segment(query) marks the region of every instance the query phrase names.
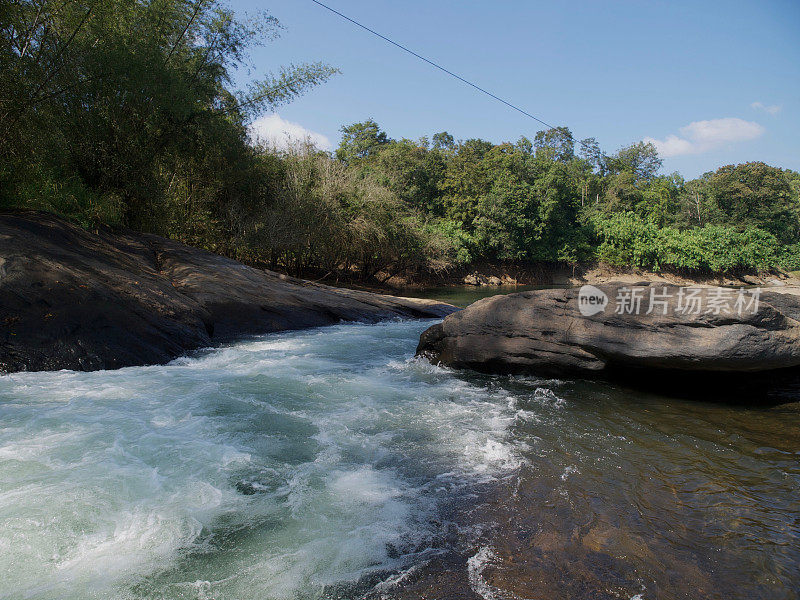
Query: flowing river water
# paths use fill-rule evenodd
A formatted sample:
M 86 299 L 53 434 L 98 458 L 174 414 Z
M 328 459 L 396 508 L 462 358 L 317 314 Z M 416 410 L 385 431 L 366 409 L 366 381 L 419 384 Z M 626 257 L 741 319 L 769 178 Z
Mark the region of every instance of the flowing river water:
M 800 581 L 800 404 L 765 407 L 725 404 L 721 398 L 678 400 L 604 383 L 457 373 L 412 358 L 419 335 L 432 321 L 399 321 L 374 325 L 352 324 L 254 338 L 158 366 L 102 372 L 21 373 L 0 377 L 0 599 L 138 599 L 485 598 L 616 598 L 641 600 L 659 598 L 797 598 Z

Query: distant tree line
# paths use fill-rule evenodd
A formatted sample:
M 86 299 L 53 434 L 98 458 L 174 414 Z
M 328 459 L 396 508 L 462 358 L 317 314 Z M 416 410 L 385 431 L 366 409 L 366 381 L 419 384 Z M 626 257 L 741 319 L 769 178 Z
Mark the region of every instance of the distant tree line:
M 449 241 L 454 262 L 495 261 L 547 262 L 571 264 L 598 261 L 617 266 L 696 273 L 736 273 L 778 267 L 793 270 L 800 268 L 800 174 L 756 162 L 727 166 L 687 182 L 679 174 L 661 175 L 662 162 L 654 145 L 639 141 L 612 154 L 603 153 L 594 139 L 576 140 L 565 126 L 537 133 L 533 140 L 522 137 L 515 143 L 494 144 L 476 139 L 457 142 L 446 131 L 418 141 L 389 139 L 373 120 L 342 128 L 343 137 L 335 156 L 362 177 L 375 179 L 413 208 Z
M 800 174 L 756 162 L 724 167 L 691 181 L 661 173 L 662 163 L 654 146 L 640 142 L 606 155 L 594 139 L 576 141 L 569 130 L 561 126 L 512 143 L 497 144 L 477 139 L 458 141 L 446 131 L 421 140 L 393 140 L 372 120 L 343 127 L 341 143 L 335 153 L 322 152 L 303 142 L 284 152 L 251 141 L 246 124 L 327 80 L 337 71 L 322 63 L 287 66 L 240 90 L 233 87 L 231 72 L 249 64 L 248 49 L 276 37 L 281 25 L 269 14 L 243 21 L 215 0 L 17 0 L 0 4 L 0 207 L 47 209 L 90 228 L 105 224 L 154 232 L 250 262 L 298 274 L 384 280 L 398 274 L 417 278 L 486 262 L 577 264 L 599 261 L 615 266 L 694 273 L 738 273 L 769 268 L 800 269 Z

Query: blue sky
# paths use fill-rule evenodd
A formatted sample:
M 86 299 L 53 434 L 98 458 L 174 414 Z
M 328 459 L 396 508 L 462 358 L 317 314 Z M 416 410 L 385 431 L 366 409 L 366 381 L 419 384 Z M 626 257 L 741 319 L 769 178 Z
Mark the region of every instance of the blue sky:
M 551 123 L 570 127 L 576 138 L 595 137 L 607 152 L 642 139 L 654 139 L 665 158 L 665 171 L 692 177 L 726 164 L 757 160 L 800 171 L 800 0 L 602 0 L 477 2 L 465 0 L 325 0 L 329 5 Z M 279 39 L 253 51 L 256 75 L 284 64 L 324 60 L 343 73 L 259 123 L 260 131 L 271 135 L 312 133 L 320 144 L 338 145 L 340 126 L 373 117 L 393 138 L 416 138 L 446 129 L 458 139 L 478 137 L 498 142 L 532 136 L 543 127 L 306 0 L 232 0 L 231 6 L 242 15 L 266 9 L 286 27 Z

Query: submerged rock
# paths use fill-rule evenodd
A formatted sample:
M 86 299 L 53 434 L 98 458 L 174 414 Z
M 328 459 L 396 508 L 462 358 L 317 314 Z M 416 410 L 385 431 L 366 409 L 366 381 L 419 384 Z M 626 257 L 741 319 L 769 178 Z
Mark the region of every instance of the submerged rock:
M 736 373 L 764 371 L 800 366 L 800 297 L 782 287 L 781 292 L 754 289 L 692 288 L 658 285 L 617 285 L 532 291 L 488 298 L 477 302 L 428 329 L 422 334 L 417 352 L 438 364 L 487 372 L 526 372 L 550 375 L 573 374 L 598 374 L 621 370 Z
M 192 350 L 240 336 L 325 325 L 345 321 L 373 321 L 395 317 L 440 317 L 458 309 L 446 304 L 329 287 L 260 270 L 211 253 L 156 236 L 107 229 L 96 235 L 43 212 L 0 213 L 0 372 L 67 369 L 92 370 L 163 363 Z

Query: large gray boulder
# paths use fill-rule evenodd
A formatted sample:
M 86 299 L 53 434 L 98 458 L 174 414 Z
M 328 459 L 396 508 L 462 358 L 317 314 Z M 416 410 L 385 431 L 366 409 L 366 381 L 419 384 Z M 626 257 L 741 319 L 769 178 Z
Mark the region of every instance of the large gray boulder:
M 441 317 L 457 309 L 447 304 L 333 288 L 252 268 L 230 259 L 156 236 L 108 230 L 93 234 L 49 214 L 34 212 L 0 212 L 0 372 L 67 369 L 90 370 L 163 363 L 189 351 L 245 335 L 325 325 L 345 321 L 372 321 L 395 317 Z
M 792 295 L 796 290 L 782 288 L 780 293 L 764 290 L 722 290 L 718 288 L 683 288 L 658 284 L 636 286 L 617 284 L 590 289 L 555 289 L 525 292 L 483 299 L 423 332 L 417 352 L 438 364 L 487 372 L 524 372 L 558 375 L 566 374 L 589 375 L 624 370 L 737 373 L 773 370 L 800 365 L 800 296 Z

